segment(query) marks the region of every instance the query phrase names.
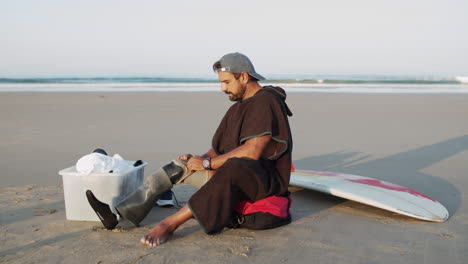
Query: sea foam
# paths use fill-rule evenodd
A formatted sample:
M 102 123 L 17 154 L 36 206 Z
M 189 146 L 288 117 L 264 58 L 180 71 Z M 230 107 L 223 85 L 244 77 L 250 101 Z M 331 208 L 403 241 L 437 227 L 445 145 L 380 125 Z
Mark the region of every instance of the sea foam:
M 323 75 L 325 76 L 301 76 L 301 78 L 294 78 L 290 76 L 279 76 L 262 81 L 260 85 L 273 85 L 283 87 L 287 92 L 300 93 L 358 93 L 401 94 L 468 94 L 468 77 L 461 76 L 453 77 L 437 77 L 432 76 L 426 77 L 355 75 L 357 76 Z M 105 78 L 100 77 L 96 78 L 26 78 L 20 79 L 0 78 L 0 92 L 220 92 L 220 83 L 215 78 L 163 78 L 155 77 Z

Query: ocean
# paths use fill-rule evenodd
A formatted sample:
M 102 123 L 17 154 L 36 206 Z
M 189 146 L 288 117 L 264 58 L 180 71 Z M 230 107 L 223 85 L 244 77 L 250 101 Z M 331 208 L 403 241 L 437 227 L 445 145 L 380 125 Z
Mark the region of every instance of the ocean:
M 312 93 L 359 93 L 400 94 L 468 94 L 468 76 L 406 76 L 384 75 L 283 75 L 268 76 L 267 80 L 260 82 L 261 85 L 273 85 L 283 87 L 287 92 Z M 220 84 L 214 76 L 204 78 L 200 77 L 194 78 L 168 77 L 118 77 L 42 78 L 0 78 L 0 92 L 220 92 Z

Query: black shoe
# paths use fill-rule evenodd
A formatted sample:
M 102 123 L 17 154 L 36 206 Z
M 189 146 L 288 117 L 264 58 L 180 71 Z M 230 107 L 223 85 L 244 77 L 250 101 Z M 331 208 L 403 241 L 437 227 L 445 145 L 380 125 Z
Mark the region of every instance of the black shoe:
M 118 222 L 116 215 L 112 213 L 112 212 L 108 204 L 103 203 L 98 200 L 90 190 L 86 190 L 86 196 L 88 200 L 89 203 L 100 219 L 102 223 L 105 227 L 106 229 L 110 230 L 114 229 Z

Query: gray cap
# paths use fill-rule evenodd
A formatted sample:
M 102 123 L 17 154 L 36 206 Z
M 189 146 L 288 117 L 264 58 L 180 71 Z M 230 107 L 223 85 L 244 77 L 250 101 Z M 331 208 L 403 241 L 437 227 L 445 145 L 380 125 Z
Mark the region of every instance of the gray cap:
M 265 80 L 265 78 L 256 72 L 252 63 L 248 57 L 238 52 L 230 53 L 225 55 L 218 61 L 214 63 L 213 68 L 214 72 L 225 72 L 238 73 L 247 72 L 251 76 L 259 80 Z

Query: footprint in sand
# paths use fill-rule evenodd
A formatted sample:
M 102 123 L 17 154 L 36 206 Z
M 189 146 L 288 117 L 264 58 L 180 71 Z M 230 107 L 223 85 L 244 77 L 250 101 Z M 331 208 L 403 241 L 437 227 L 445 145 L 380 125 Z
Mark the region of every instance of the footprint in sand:
M 40 208 L 35 208 L 34 211 L 34 215 L 37 216 L 42 216 L 55 213 L 58 211 L 54 209 Z
M 439 236 L 445 239 L 450 239 L 454 238 L 454 236 L 450 234 L 442 233 L 440 233 Z

